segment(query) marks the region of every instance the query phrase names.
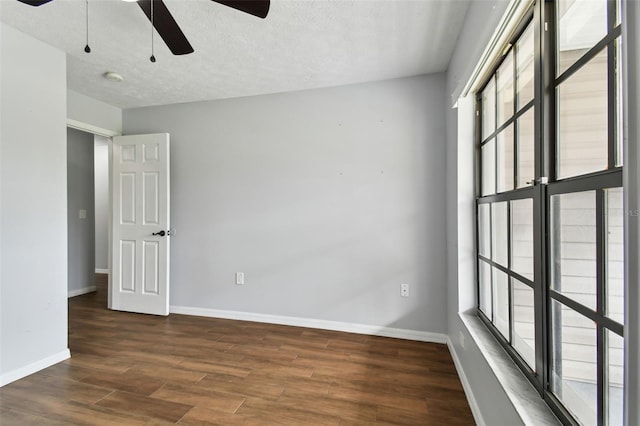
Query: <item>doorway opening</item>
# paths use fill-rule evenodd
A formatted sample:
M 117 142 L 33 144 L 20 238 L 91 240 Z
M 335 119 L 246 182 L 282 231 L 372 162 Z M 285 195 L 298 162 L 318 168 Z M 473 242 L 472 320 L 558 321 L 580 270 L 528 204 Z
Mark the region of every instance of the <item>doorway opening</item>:
M 109 271 L 108 258 L 109 180 L 109 138 L 72 128 L 67 128 L 67 196 L 68 220 L 68 297 L 73 297 L 95 291 L 97 284 L 107 285 Z

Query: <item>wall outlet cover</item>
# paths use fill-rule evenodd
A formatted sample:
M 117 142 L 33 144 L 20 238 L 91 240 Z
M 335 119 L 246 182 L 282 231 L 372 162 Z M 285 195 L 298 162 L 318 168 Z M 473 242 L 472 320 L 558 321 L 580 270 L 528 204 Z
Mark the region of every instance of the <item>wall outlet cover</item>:
M 403 297 L 409 297 L 409 284 L 401 284 L 400 287 L 400 295 Z

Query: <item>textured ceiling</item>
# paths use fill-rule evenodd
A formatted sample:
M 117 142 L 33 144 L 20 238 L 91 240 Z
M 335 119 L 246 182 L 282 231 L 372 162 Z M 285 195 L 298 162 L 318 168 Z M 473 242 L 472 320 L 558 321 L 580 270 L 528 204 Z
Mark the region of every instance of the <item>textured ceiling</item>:
M 67 52 L 68 88 L 122 108 L 228 98 L 333 86 L 445 71 L 452 53 L 468 6 L 469 0 L 374 1 L 272 0 L 268 17 L 263 20 L 207 0 L 164 0 L 194 48 L 196 53 L 182 56 L 173 56 L 156 33 L 155 38 L 156 63 L 151 63 L 151 25 L 137 4 L 114 0 L 89 0 L 89 36 L 92 53 L 85 54 L 85 2 L 81 0 L 56 0 L 40 7 L 31 7 L 14 0 L 0 0 L 0 19 L 5 23 Z M 126 77 L 123 83 L 113 83 L 101 77 L 105 71 L 115 71 Z

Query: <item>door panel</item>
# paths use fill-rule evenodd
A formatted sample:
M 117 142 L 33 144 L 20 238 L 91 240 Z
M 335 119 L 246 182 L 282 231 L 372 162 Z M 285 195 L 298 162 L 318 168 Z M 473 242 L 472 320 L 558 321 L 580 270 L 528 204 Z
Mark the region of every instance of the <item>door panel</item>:
M 143 181 L 144 185 L 143 191 L 145 198 L 144 197 L 143 209 L 144 213 L 143 215 L 144 225 L 159 225 L 159 182 L 159 173 L 155 172 L 145 172 Z
M 143 284 L 144 282 L 143 292 L 146 294 L 152 294 L 157 295 L 159 292 L 159 284 L 158 280 L 159 276 L 160 258 L 159 254 L 160 252 L 159 241 L 145 241 L 143 245 L 144 272 Z
M 110 309 L 160 315 L 169 315 L 169 228 L 170 224 L 169 203 L 169 134 L 154 134 L 113 137 L 112 162 L 113 213 L 112 218 L 112 280 L 110 286 Z M 163 235 L 158 235 L 159 231 L 164 231 Z
M 120 255 L 120 291 L 127 292 L 135 292 L 135 251 L 136 242 L 123 240 L 124 241 L 120 241 L 121 250 Z

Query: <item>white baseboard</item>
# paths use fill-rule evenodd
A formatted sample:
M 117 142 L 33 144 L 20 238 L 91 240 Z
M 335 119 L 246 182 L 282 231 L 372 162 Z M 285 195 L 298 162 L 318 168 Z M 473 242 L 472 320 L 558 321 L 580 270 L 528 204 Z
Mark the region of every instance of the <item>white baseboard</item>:
M 108 269 L 104 269 L 96 268 L 95 271 L 95 273 L 102 274 L 108 274 L 109 272 L 109 270 Z
M 0 375 L 0 387 L 4 386 L 15 381 L 46 368 L 50 366 L 70 358 L 70 353 L 69 349 L 65 349 L 65 350 L 53 355 L 20 368 L 8 372 L 4 374 Z
M 397 338 L 411 340 L 446 344 L 447 338 L 446 334 L 394 328 L 361 324 L 304 318 L 243 312 L 179 306 L 170 306 L 170 313 L 238 320 L 285 325 L 339 331 L 352 333 Z
M 483 418 L 481 411 L 469 382 L 467 378 L 461 362 L 455 349 L 455 347 L 449 336 L 446 337 L 447 344 L 453 359 L 455 367 L 462 384 L 466 396 L 476 424 L 480 426 L 485 426 L 486 424 Z
M 70 290 L 68 293 L 68 298 L 70 298 L 88 293 L 96 291 L 96 286 L 95 285 L 91 286 L 90 286 L 79 289 L 74 290 Z

